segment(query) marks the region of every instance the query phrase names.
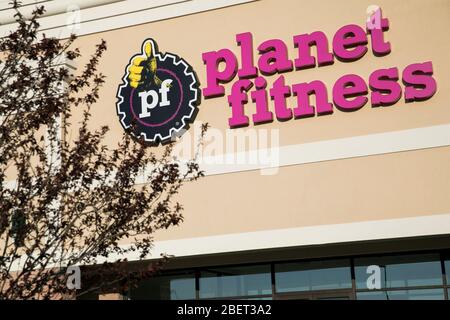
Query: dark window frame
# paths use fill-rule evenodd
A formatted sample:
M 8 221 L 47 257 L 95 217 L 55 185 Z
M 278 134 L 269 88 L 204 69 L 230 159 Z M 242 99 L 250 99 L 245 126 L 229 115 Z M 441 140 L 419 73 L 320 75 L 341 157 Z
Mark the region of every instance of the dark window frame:
M 170 275 L 179 275 L 189 273 L 194 273 L 195 277 L 195 300 L 224 300 L 262 298 L 282 299 L 292 297 L 309 297 L 313 298 L 317 297 L 332 298 L 338 295 L 346 295 L 353 300 L 357 300 L 357 293 L 364 292 L 404 291 L 412 290 L 443 289 L 444 293 L 444 300 L 450 300 L 449 296 L 450 284 L 447 280 L 447 274 L 450 270 L 446 270 L 445 265 L 445 261 L 450 259 L 450 249 L 442 250 L 428 250 L 412 251 L 392 252 L 369 254 L 346 255 L 342 256 L 319 258 L 297 259 L 284 260 L 269 262 L 258 262 L 237 264 L 221 265 L 215 265 L 204 267 L 200 267 L 172 270 L 160 273 L 161 276 Z M 429 254 L 434 253 L 439 255 L 441 265 L 442 285 L 413 286 L 407 287 L 397 287 L 377 289 L 356 289 L 355 263 L 355 259 L 362 258 L 393 256 Z M 351 283 L 351 288 L 320 290 L 310 291 L 276 292 L 275 264 L 308 262 L 333 260 L 350 259 Z M 201 271 L 217 268 L 224 268 L 260 266 L 261 265 L 270 265 L 270 271 L 272 294 L 268 294 L 241 296 L 233 296 L 206 298 L 200 299 L 200 281 Z

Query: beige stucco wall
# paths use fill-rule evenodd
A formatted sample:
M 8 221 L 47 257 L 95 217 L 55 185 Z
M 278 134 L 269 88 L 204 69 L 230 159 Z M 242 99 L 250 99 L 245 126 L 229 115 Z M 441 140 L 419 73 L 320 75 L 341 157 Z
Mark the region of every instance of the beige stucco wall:
M 259 171 L 255 171 L 209 176 L 185 188 L 180 198 L 185 208 L 185 222 L 179 227 L 160 234 L 157 239 L 171 239 L 271 229 L 450 213 L 450 160 L 450 147 L 430 149 L 285 167 L 274 176 L 261 176 Z M 116 91 L 130 57 L 139 52 L 141 43 L 145 38 L 152 37 L 157 41 L 161 51 L 176 53 L 188 61 L 195 69 L 202 85 L 206 83 L 204 66 L 201 59 L 202 52 L 228 48 L 239 54 L 235 41 L 235 34 L 248 31 L 253 33 L 255 47 L 262 41 L 273 38 L 283 39 L 288 44 L 290 59 L 296 58 L 296 51 L 292 43 L 292 36 L 321 30 L 326 33 L 330 42 L 336 30 L 347 24 L 353 23 L 363 26 L 366 18 L 366 9 L 373 1 L 350 0 L 334 1 L 263 0 L 242 5 L 151 23 L 83 36 L 76 42 L 86 56 L 101 37 L 108 42 L 108 50 L 100 66 L 108 79 L 101 92 L 101 100 L 95 108 L 93 125 L 107 124 L 112 129 L 107 142 L 114 145 L 123 133 L 115 111 Z M 392 46 L 392 52 L 384 57 L 375 57 L 370 51 L 359 61 L 348 63 L 335 61 L 334 65 L 283 74 L 288 84 L 322 79 L 327 85 L 330 97 L 332 85 L 341 76 L 350 73 L 358 74 L 367 80 L 371 72 L 384 67 L 398 67 L 400 71 L 409 64 L 432 61 L 439 91 L 428 101 L 405 104 L 403 100 L 390 107 L 373 109 L 368 104 L 357 112 L 345 113 L 335 110 L 333 115 L 265 124 L 257 128 L 279 128 L 281 146 L 450 123 L 450 64 L 448 60 L 450 49 L 447 32 L 450 27 L 450 0 L 414 1 L 380 0 L 375 3 L 382 7 L 384 16 L 390 19 L 390 30 L 385 34 Z M 213 128 L 226 129 L 230 110 L 225 97 L 202 101 L 197 120 L 208 122 Z M 293 107 L 296 97 L 290 97 L 287 103 Z M 249 103 L 246 110 L 250 114 L 255 106 Z M 267 78 L 269 85 L 276 79 L 276 75 Z

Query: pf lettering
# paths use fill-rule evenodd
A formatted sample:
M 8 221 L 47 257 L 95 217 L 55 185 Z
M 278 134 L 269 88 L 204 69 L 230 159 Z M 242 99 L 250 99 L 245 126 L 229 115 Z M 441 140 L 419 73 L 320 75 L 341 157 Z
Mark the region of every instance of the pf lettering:
M 138 94 L 141 99 L 141 111 L 138 118 L 145 118 L 151 116 L 150 110 L 154 108 L 159 105 L 160 107 L 169 106 L 170 102 L 168 99 L 168 93 L 170 89 L 172 81 L 171 79 L 167 79 L 161 82 L 161 86 L 158 93 L 156 90 L 143 91 Z M 159 97 L 160 93 L 161 97 L 161 103 Z

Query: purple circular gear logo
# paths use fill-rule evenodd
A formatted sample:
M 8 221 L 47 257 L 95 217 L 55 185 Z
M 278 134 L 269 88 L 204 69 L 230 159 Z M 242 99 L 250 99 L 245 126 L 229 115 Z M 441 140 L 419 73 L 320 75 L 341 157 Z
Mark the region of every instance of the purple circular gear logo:
M 185 132 L 197 114 L 200 96 L 199 82 L 191 66 L 183 59 L 171 53 L 159 53 L 156 42 L 152 39 L 146 39 L 142 45 L 142 52 L 132 57 L 126 68 L 122 83 L 119 87 L 117 93 L 117 113 L 123 127 L 137 137 L 141 137 L 147 142 L 156 144 L 164 143 Z

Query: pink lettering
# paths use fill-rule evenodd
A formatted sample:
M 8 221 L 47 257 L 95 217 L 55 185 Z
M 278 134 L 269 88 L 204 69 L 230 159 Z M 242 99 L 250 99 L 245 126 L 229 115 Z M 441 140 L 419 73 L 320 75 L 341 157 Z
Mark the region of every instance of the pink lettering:
M 222 49 L 216 52 L 215 51 L 211 52 L 203 53 L 202 57 L 205 64 L 206 64 L 207 80 L 207 87 L 203 89 L 203 94 L 205 98 L 214 97 L 224 95 L 225 90 L 223 86 L 219 85 L 220 82 L 225 83 L 229 82 L 235 77 L 237 70 L 237 61 L 236 57 L 230 50 L 226 49 Z M 225 67 L 223 71 L 219 71 L 219 63 L 224 63 Z

